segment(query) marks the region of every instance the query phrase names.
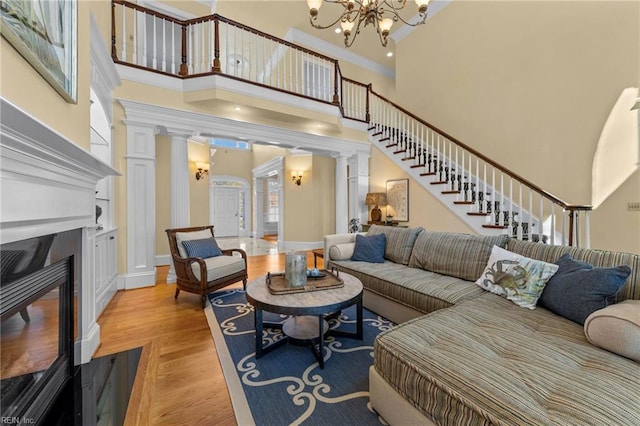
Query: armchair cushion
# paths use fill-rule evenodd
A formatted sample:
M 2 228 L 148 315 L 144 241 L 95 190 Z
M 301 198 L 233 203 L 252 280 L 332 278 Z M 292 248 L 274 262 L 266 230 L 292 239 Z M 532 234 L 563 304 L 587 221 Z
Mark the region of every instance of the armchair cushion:
M 176 244 L 177 248 L 180 255 L 183 258 L 189 257 L 183 245 L 183 241 L 194 240 L 209 238 L 213 238 L 212 232 L 207 229 L 204 230 L 191 232 L 175 232 Z
M 183 245 L 187 253 L 188 257 L 199 257 L 204 259 L 218 256 L 222 255 L 222 253 L 214 238 L 210 237 L 212 238 L 207 238 L 195 240 L 187 240 L 182 242 Z
M 204 259 L 207 269 L 207 281 L 210 282 L 242 271 L 246 268 L 244 258 L 237 256 L 228 256 L 217 256 Z M 194 262 L 191 266 L 195 277 L 199 280 L 201 277 L 200 268 L 198 263 Z

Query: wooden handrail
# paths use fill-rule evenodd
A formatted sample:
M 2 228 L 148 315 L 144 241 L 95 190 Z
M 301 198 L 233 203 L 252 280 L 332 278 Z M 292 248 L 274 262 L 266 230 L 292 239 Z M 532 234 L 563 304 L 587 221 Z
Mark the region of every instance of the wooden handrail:
M 333 104 L 339 107 L 340 113 L 344 117 L 344 107 L 339 97 L 338 84 L 342 87 L 344 82 L 366 88 L 366 122 L 370 122 L 370 95 L 374 95 L 403 113 L 446 138 L 496 169 L 508 175 L 522 184 L 570 212 L 579 211 L 589 211 L 594 208 L 590 205 L 569 204 L 521 176 L 507 169 L 481 153 L 452 136 L 374 91 L 371 84 L 367 84 L 342 76 L 338 60 L 316 52 L 304 47 L 279 38 L 217 14 L 209 15 L 188 20 L 181 20 L 152 10 L 124 0 L 112 0 L 112 56 L 115 62 L 143 69 L 148 68 L 120 61 L 116 57 L 115 3 L 174 23 L 181 26 L 182 32 L 181 61 L 179 75 L 167 74 L 180 78 L 187 78 L 206 75 L 216 74 L 231 78 L 248 82 L 252 84 L 295 95 L 325 103 Z M 226 74 L 220 72 L 219 22 L 223 22 L 277 43 L 327 61 L 334 65 L 334 88 L 333 101 L 329 102 L 304 95 Z M 187 26 L 210 21 L 215 21 L 214 61 L 211 72 L 192 75 L 188 75 L 187 62 L 187 39 L 186 34 Z M 166 73 L 151 69 L 162 74 Z
M 370 88 L 371 93 L 386 102 L 392 105 L 400 111 L 415 120 L 431 129 L 437 133 L 443 136 L 455 144 L 481 159 L 496 169 L 506 174 L 548 199 L 561 206 L 566 210 L 574 211 L 579 210 L 587 211 L 592 210 L 592 206 L 588 205 L 582 205 L 570 204 L 564 201 L 521 176 L 513 172 L 502 166 L 483 154 L 460 141 L 456 138 L 445 132 L 433 125 L 418 117 L 414 114 L 379 94 Z

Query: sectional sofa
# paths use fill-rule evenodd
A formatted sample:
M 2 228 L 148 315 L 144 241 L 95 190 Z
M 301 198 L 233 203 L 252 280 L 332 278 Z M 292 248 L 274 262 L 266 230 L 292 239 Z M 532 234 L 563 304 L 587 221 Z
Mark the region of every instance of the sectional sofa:
M 370 369 L 370 400 L 374 409 L 391 425 L 437 424 L 441 425 L 468 424 L 550 425 L 554 424 L 640 425 L 640 260 L 638 255 L 520 241 L 503 236 L 483 236 L 425 231 L 421 228 L 398 228 L 373 226 L 367 236 L 385 234 L 384 263 L 352 260 L 357 238 L 363 238 L 365 234 L 330 235 L 325 237 L 325 263 L 357 277 L 363 282 L 365 307 L 397 323 L 393 329 L 380 335 L 374 343 L 374 362 Z M 519 258 L 554 263 L 567 258 L 576 264 L 581 261 L 599 268 L 614 268 L 623 272 L 620 290 L 604 299 L 614 303 L 589 315 L 584 325 L 571 318 L 572 309 L 582 310 L 589 304 L 578 301 L 581 292 L 591 284 L 581 278 L 569 283 L 568 291 L 554 296 L 558 305 L 566 304 L 570 310 L 565 314 L 550 299 L 546 302 L 556 313 L 539 305 L 533 309 L 521 306 L 476 284 L 490 269 L 488 263 L 496 246 L 508 250 Z M 553 271 L 560 281 L 558 266 Z

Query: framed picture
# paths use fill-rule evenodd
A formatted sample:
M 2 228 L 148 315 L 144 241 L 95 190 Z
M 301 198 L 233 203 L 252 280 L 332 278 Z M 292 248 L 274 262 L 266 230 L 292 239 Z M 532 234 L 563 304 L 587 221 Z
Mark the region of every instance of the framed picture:
M 392 216 L 392 219 L 396 221 L 409 221 L 409 179 L 397 179 L 395 180 L 387 180 L 386 185 L 387 199 L 388 203 L 387 210 L 387 217 Z
M 0 33 L 43 77 L 68 103 L 77 103 L 77 0 L 1 0 L 0 5 Z

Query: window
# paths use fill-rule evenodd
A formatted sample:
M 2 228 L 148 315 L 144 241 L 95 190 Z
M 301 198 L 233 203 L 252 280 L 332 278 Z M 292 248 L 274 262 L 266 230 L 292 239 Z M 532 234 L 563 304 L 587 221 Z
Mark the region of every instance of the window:
M 278 187 L 277 176 L 272 176 L 267 179 L 267 189 L 268 193 L 267 204 L 267 222 L 278 222 L 279 212 L 279 194 Z
M 243 150 L 250 150 L 251 146 L 248 142 L 232 140 L 213 138 L 212 137 L 209 141 L 210 146 L 213 146 L 223 148 L 227 148 Z

